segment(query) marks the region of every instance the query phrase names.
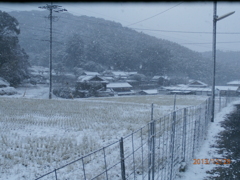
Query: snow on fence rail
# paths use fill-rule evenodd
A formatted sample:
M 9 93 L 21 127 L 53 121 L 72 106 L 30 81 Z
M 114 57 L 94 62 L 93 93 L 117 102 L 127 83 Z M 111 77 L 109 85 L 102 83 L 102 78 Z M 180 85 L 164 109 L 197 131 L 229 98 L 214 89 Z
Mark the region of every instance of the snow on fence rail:
M 176 110 L 176 111 L 157 119 L 153 118 L 154 104 L 152 107 L 151 121 L 141 128 L 118 140 L 110 144 L 88 154 L 67 164 L 36 178 L 36 180 L 53 179 L 53 180 L 74 179 L 79 179 L 88 180 L 92 179 L 101 180 L 105 179 L 108 180 L 133 180 L 131 179 L 144 180 L 146 179 L 151 180 L 157 179 L 168 180 L 172 180 L 176 178 L 179 171 L 183 170 L 185 165 L 191 162 L 207 134 L 209 122 L 210 122 L 211 102 L 209 97 L 205 102 L 198 105 Z M 215 114 L 229 103 L 236 99 L 238 97 L 223 97 L 216 99 L 215 108 Z

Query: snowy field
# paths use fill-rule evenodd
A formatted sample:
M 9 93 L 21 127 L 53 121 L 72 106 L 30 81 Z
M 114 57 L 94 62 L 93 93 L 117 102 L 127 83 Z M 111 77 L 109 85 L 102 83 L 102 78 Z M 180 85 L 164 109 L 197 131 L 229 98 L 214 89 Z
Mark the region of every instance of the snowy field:
M 86 154 L 102 147 L 123 137 L 147 124 L 150 120 L 151 114 L 151 104 L 154 103 L 153 118 L 159 118 L 173 111 L 174 95 L 134 96 L 99 98 L 77 99 L 70 100 L 62 99 L 55 97 L 51 100 L 48 100 L 48 87 L 34 86 L 31 88 L 18 88 L 18 94 L 11 96 L 4 96 L 0 97 L 0 111 L 1 115 L 0 122 L 0 149 L 1 153 L 0 160 L 0 179 L 18 180 L 21 179 L 27 180 L 36 178 L 54 169 L 64 165 Z M 209 97 L 206 96 L 194 96 L 196 95 L 180 96 L 176 96 L 176 109 L 200 104 Z

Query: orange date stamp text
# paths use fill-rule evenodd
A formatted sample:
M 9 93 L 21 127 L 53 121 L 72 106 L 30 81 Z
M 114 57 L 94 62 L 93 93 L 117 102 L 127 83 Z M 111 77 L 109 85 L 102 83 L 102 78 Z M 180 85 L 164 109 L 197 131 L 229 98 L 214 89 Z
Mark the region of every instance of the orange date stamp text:
M 219 164 L 217 165 L 231 164 L 231 160 L 229 159 L 219 159 L 215 158 L 217 159 L 192 159 L 194 160 L 193 164 L 197 165 L 202 164 Z

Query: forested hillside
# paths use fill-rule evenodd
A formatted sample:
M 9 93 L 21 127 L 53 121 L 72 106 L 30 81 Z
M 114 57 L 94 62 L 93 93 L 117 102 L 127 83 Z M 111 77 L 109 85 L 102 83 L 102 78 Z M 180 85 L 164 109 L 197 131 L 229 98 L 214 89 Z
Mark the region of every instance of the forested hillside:
M 216 53 L 216 84 L 221 85 L 221 84 L 225 84 L 230 81 L 235 80 L 240 80 L 240 74 L 239 70 L 240 64 L 240 52 L 229 51 L 225 52 L 217 50 Z M 212 58 L 212 52 L 206 52 L 202 53 L 204 57 L 208 58 Z
M 201 53 L 195 52 L 175 43 L 165 40 L 156 38 L 136 31 L 129 28 L 124 27 L 119 23 L 98 18 L 83 16 L 75 16 L 67 13 L 52 13 L 55 17 L 53 21 L 53 68 L 63 68 L 67 71 L 72 71 L 72 67 L 80 67 L 86 70 L 93 71 L 102 71 L 110 68 L 115 70 L 134 71 L 147 75 L 167 75 L 171 77 L 176 77 L 189 78 L 201 80 L 207 83 L 211 83 L 211 60 L 203 57 Z M 20 44 L 25 50 L 29 56 L 30 65 L 39 65 L 48 66 L 49 56 L 49 29 L 50 25 L 48 17 L 50 11 L 20 11 L 18 12 L 10 12 L 19 22 L 21 33 L 19 37 Z

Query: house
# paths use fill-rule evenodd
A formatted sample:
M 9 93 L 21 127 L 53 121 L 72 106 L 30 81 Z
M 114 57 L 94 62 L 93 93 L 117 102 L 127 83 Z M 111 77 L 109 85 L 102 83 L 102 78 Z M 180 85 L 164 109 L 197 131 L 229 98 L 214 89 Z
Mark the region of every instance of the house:
M 151 80 L 151 82 L 154 82 L 161 86 L 169 86 L 170 84 L 170 78 L 167 76 L 154 76 Z
M 156 89 L 150 89 L 152 90 L 148 89 L 150 90 L 142 90 L 138 92 L 138 94 L 143 95 L 157 95 L 158 94 L 158 90 Z
M 237 86 L 215 86 L 215 92 L 217 95 L 224 96 L 238 95 L 239 91 L 239 87 Z
M 87 76 L 79 76 L 77 80 L 77 82 L 83 83 L 84 82 L 88 82 L 97 83 L 101 82 L 99 83 L 103 83 L 107 84 L 109 82 L 107 81 L 103 78 L 98 76 L 99 75 L 89 76 L 91 75 Z
M 113 76 L 115 79 L 122 80 L 126 80 L 128 76 L 128 74 L 126 72 L 122 71 L 112 71 Z
M 126 80 L 129 75 L 127 72 L 121 71 L 116 71 L 106 70 L 108 71 L 104 71 L 103 74 L 104 77 L 111 77 L 115 79 L 116 80 Z
M 93 72 L 85 71 L 80 75 L 85 76 L 83 75 L 90 76 L 99 76 L 101 75 L 97 72 Z
M 129 83 L 125 82 L 114 82 L 116 83 L 111 83 L 107 84 L 107 89 L 109 89 L 113 91 L 118 95 L 131 95 L 135 94 L 132 89 L 132 87 Z
M 104 71 L 103 74 L 104 76 L 117 77 L 121 76 L 126 77 L 127 77 L 127 73 L 123 71 L 118 71 L 106 70 L 108 71 Z
M 176 86 L 173 86 L 163 87 L 162 90 L 165 89 L 170 94 L 187 94 L 204 95 L 210 95 L 211 93 L 211 88 L 207 87 L 190 87 L 187 85 L 180 85 Z
M 208 85 L 198 80 L 189 80 L 188 88 L 189 87 L 201 88 L 205 88 L 209 86 Z
M 110 89 L 111 89 L 117 92 L 129 91 L 133 88 L 132 87 L 129 83 L 125 82 L 113 82 L 115 83 L 111 83 L 107 84 L 107 88 Z
M 104 79 L 109 82 L 113 82 L 114 80 L 114 78 L 110 76 L 103 76 Z
M 90 88 L 90 86 L 96 86 L 103 87 L 105 90 L 106 88 L 107 83 L 109 82 L 104 79 L 96 75 L 94 76 L 79 76 L 77 80 L 77 86 L 76 84 L 77 89 L 80 89 L 85 90 Z
M 30 77 L 29 82 L 34 85 L 39 84 L 45 84 L 49 83 L 49 68 L 41 66 L 33 66 L 28 68 L 30 73 Z M 52 72 L 52 76 L 56 75 L 55 71 L 53 69 Z
M 240 84 L 240 80 L 233 80 L 235 81 L 231 81 L 226 84 L 229 86 L 238 86 L 239 88 Z
M 132 72 L 126 72 L 127 75 L 130 76 L 138 74 L 139 73 L 134 71 Z

